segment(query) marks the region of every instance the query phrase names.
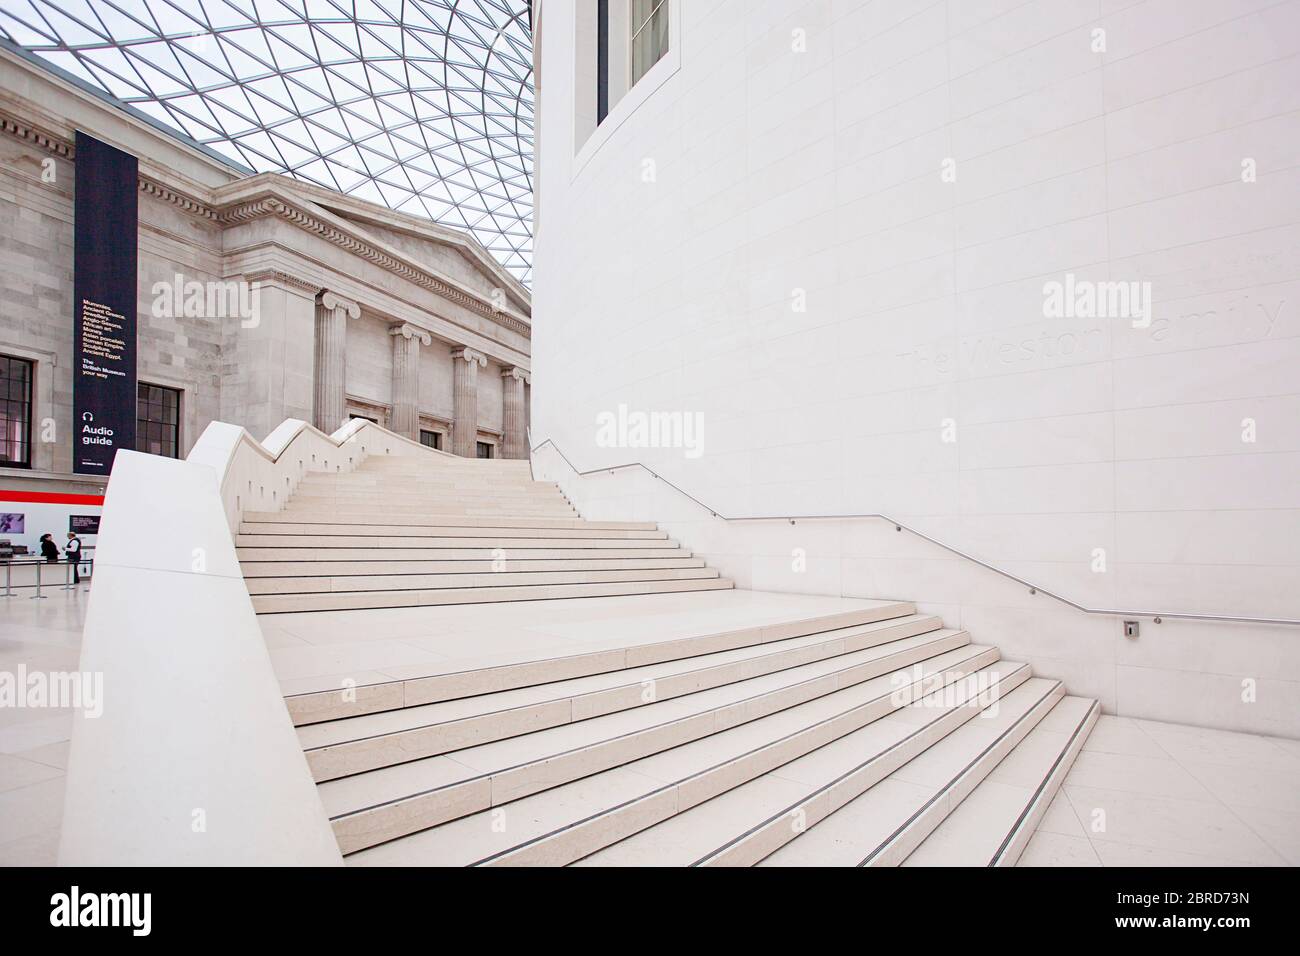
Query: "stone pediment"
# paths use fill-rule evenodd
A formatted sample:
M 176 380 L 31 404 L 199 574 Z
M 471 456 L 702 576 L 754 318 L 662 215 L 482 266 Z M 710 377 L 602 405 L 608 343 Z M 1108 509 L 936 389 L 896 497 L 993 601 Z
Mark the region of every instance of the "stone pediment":
M 395 211 L 321 187 L 277 174 L 263 174 L 230 184 L 218 191 L 224 196 L 248 188 L 258 189 L 265 184 L 273 184 L 275 191 L 293 196 L 347 222 L 376 241 L 394 247 L 444 273 L 447 277 L 488 298 L 504 295 L 505 310 L 529 313 L 531 307 L 530 294 L 471 234 L 446 227 L 424 218 Z
M 399 214 L 356 200 L 334 201 L 335 194 L 278 175 L 263 174 L 234 182 L 211 191 L 210 207 L 215 218 L 226 225 L 273 217 L 289 222 L 475 312 L 512 331 L 526 336 L 531 334 L 528 291 L 471 238 L 435 224 Z M 142 188 L 159 194 L 156 188 L 142 182 Z M 347 211 L 347 217 L 334 209 L 336 205 Z

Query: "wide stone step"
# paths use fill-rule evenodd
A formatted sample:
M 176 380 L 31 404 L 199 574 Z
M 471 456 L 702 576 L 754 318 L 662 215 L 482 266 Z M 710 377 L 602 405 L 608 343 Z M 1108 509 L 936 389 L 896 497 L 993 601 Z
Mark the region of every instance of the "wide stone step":
M 940 619 L 923 614 L 905 617 L 612 672 L 301 727 L 298 733 L 316 780 L 323 781 L 640 706 L 923 634 L 940 649 L 951 645 L 954 632 L 943 632 Z
M 347 860 L 350 864 L 373 865 L 562 865 L 575 862 L 703 803 L 876 722 L 943 687 L 997 664 L 996 649 L 967 644 L 923 659 L 895 653 L 879 661 L 888 668 L 876 676 L 832 692 L 602 772 L 483 810 L 359 853 Z M 506 820 L 507 827 L 487 827 L 494 820 Z
M 357 471 L 384 471 L 421 473 L 430 470 L 442 470 L 450 472 L 476 472 L 487 474 L 529 475 L 531 471 L 529 462 L 525 459 L 484 459 L 459 457 L 446 454 L 429 457 L 423 456 L 415 457 L 372 454 L 359 464 Z
M 402 527 L 428 526 L 538 528 L 582 528 L 608 530 L 659 530 L 654 522 L 589 521 L 581 518 L 544 518 L 506 515 L 481 516 L 447 515 L 435 512 L 404 519 Z M 342 511 L 333 509 L 319 512 L 244 512 L 243 523 L 296 524 L 341 524 L 386 525 L 391 523 L 389 516 L 384 511 Z
M 499 473 L 488 470 L 457 468 L 448 469 L 444 468 L 427 469 L 371 468 L 364 465 L 351 471 L 321 472 L 310 473 L 304 477 L 319 481 L 334 481 L 363 483 L 367 481 L 418 482 L 464 486 L 474 484 L 487 487 L 558 487 L 556 482 L 534 479 L 526 469 L 521 472 Z
M 456 492 L 439 492 L 390 488 L 386 485 L 379 485 L 372 490 L 357 490 L 353 492 L 328 492 L 299 488 L 290 499 L 290 503 L 329 505 L 339 502 L 361 505 L 379 503 L 384 507 L 396 505 L 416 505 L 422 507 L 466 503 L 480 506 L 511 507 L 526 505 L 568 507 L 571 502 L 559 493 L 498 494 L 476 490 L 460 490 Z
M 618 866 L 644 865 L 679 866 L 755 863 L 775 847 L 792 839 L 826 813 L 827 805 L 860 791 L 974 719 L 985 705 L 1010 696 L 1030 678 L 1028 667 L 1001 661 L 973 671 L 967 670 L 950 679 L 933 679 L 911 702 L 787 762 L 710 799 L 679 808 L 679 813 L 581 860 L 579 865 Z
M 579 678 L 743 648 L 764 646 L 783 640 L 910 617 L 918 613 L 911 602 L 876 601 L 851 610 L 801 617 L 793 617 L 765 624 L 700 626 L 692 633 L 663 640 L 624 646 L 617 644 L 558 657 L 539 657 L 498 665 L 336 689 L 298 693 L 285 697 L 293 723 L 300 725 L 442 701 L 462 699 L 499 691 Z
M 533 504 L 505 505 L 456 499 L 392 505 L 371 499 L 352 502 L 343 500 L 306 502 L 294 500 L 281 513 L 299 516 L 299 520 L 312 520 L 311 516 L 326 515 L 339 512 L 385 516 L 391 523 L 398 514 L 403 518 L 419 518 L 442 515 L 465 517 L 529 517 L 568 520 L 582 520 L 575 509 L 564 503 L 537 505 Z
M 453 533 L 425 535 L 414 529 L 412 534 L 370 534 L 354 530 L 350 533 L 327 534 L 273 533 L 259 527 L 257 532 L 242 532 L 236 535 L 236 547 L 272 547 L 329 549 L 342 548 L 432 548 L 575 549 L 579 548 L 652 549 L 677 548 L 677 543 L 671 539 L 646 537 L 634 538 L 601 537 L 575 532 L 552 536 L 531 535 L 527 537 L 516 537 L 506 534 L 494 534 L 485 536 L 457 533 L 464 529 L 442 529 Z
M 407 527 L 423 527 L 429 518 L 443 518 L 443 526 L 466 527 L 500 527 L 523 526 L 517 523 L 520 519 L 537 521 L 543 526 L 563 528 L 584 520 L 577 511 L 570 509 L 505 509 L 493 507 L 459 508 L 445 503 L 439 506 L 412 510 L 388 509 L 377 512 L 372 509 L 359 510 L 342 505 L 325 509 L 314 506 L 310 508 L 288 507 L 281 513 L 284 517 L 281 523 L 317 524 L 324 523 L 368 525 L 377 523 Z M 362 520 L 355 520 L 353 516 L 361 516 Z M 332 515 L 333 522 L 327 521 Z
M 307 477 L 299 481 L 297 493 L 326 496 L 372 496 L 376 495 L 453 496 L 465 495 L 495 498 L 511 498 L 515 497 L 564 500 L 564 494 L 560 487 L 552 483 L 510 483 L 488 482 L 472 479 L 461 482 L 441 482 L 377 477 L 372 479 L 339 478 L 335 479 L 315 479 Z
M 447 503 L 471 502 L 475 505 L 488 505 L 504 509 L 521 505 L 570 506 L 572 502 L 557 492 L 506 494 L 491 493 L 481 489 L 447 491 L 390 488 L 386 485 L 378 485 L 372 490 L 358 489 L 354 492 L 328 492 L 299 488 L 290 498 L 290 502 L 320 503 L 326 506 L 338 502 L 384 507 L 392 505 L 417 505 L 436 508 Z
M 334 523 L 318 522 L 243 522 L 239 527 L 239 534 L 294 536 L 308 535 L 333 536 L 424 537 L 582 539 L 667 541 L 667 532 L 651 529 L 627 529 L 590 527 L 581 524 L 571 527 L 528 526 L 516 527 L 499 520 L 490 525 L 369 524 L 345 522 Z
M 644 557 L 617 559 L 591 558 L 572 560 L 523 559 L 509 560 L 504 559 L 421 561 L 380 560 L 352 561 L 320 560 L 318 554 L 315 560 L 283 561 L 240 561 L 245 578 L 311 577 L 320 576 L 337 578 L 342 576 L 415 575 L 445 574 L 458 575 L 500 574 L 510 572 L 565 572 L 694 569 L 706 567 L 702 559 L 690 557 L 674 557 L 662 558 Z
M 320 784 L 319 791 L 344 853 L 350 852 L 494 807 L 755 721 L 847 690 L 933 656 L 932 643 L 922 637 L 907 639 L 891 654 L 891 644 L 871 648 L 616 713 L 531 733 Z M 890 696 L 886 692 L 877 706 L 890 709 Z M 959 631 L 950 638 L 954 643 L 969 640 Z M 848 706 L 850 694 L 829 706 Z
M 310 576 L 266 576 L 247 579 L 249 595 L 338 593 L 343 592 L 400 592 L 409 590 L 478 588 L 487 591 L 518 586 L 579 585 L 613 582 L 647 582 L 716 579 L 720 575 L 714 568 L 698 567 L 694 568 L 643 568 L 627 570 L 535 571 L 492 571 L 482 574 L 449 573 L 439 574 L 404 573 L 400 574 L 330 576 L 320 573 Z M 493 600 L 490 594 L 484 594 L 483 601 Z
M 363 465 L 357 469 L 330 473 L 313 473 L 304 477 L 320 482 L 338 481 L 344 483 L 362 483 L 372 481 L 444 484 L 461 486 L 476 485 L 486 487 L 557 487 L 555 482 L 535 480 L 526 469 L 521 472 L 499 472 L 483 469 L 449 468 L 419 469 L 391 467 L 373 468 Z
M 731 589 L 735 583 L 729 579 L 715 578 L 696 580 L 653 581 L 482 588 L 457 588 L 371 592 L 359 591 L 310 594 L 283 594 L 251 595 L 255 613 L 287 613 L 332 610 L 344 610 L 559 599 L 570 598 L 671 593 L 690 591 Z
M 565 502 L 504 504 L 489 501 L 460 498 L 444 499 L 432 499 L 422 502 L 405 500 L 382 504 L 374 499 L 357 499 L 295 498 L 285 507 L 287 512 L 318 512 L 334 510 L 372 510 L 378 504 L 386 515 L 416 516 L 430 514 L 480 515 L 485 516 L 504 515 L 578 518 L 577 511 Z
M 460 563 L 465 562 L 491 563 L 499 558 L 494 547 L 429 548 L 419 547 L 286 547 L 254 546 L 236 548 L 237 557 L 241 562 L 317 562 L 325 564 L 336 562 L 411 561 Z M 616 542 L 605 542 L 610 546 L 597 548 L 588 547 L 522 548 L 512 544 L 521 554 L 517 558 L 512 551 L 507 559 L 507 567 L 513 567 L 515 563 L 532 561 L 629 560 L 652 562 L 691 558 L 692 552 L 665 542 L 655 542 L 665 547 L 625 547 Z
M 392 477 L 408 477 L 412 479 L 423 479 L 430 476 L 434 479 L 497 481 L 532 481 L 533 477 L 525 461 L 522 467 L 500 467 L 500 460 L 494 463 L 471 463 L 471 459 L 462 458 L 451 462 L 440 462 L 431 467 L 423 463 L 414 464 L 389 460 L 368 459 L 349 472 L 336 472 L 340 476 L 346 475 Z
M 805 825 L 794 831 L 787 820 L 774 818 L 763 839 L 747 837 L 750 847 L 732 845 L 707 858 L 704 863 L 755 863 L 776 866 L 866 866 L 899 865 L 997 765 L 1065 695 L 1061 682 L 1033 677 L 1016 692 L 998 700 L 977 720 L 971 720 L 881 779 L 857 769 L 833 794 L 829 789 L 820 808 L 804 802 Z
M 473 491 L 477 489 L 491 489 L 556 492 L 561 490 L 556 482 L 530 480 L 526 476 L 522 478 L 458 475 L 417 474 L 408 476 L 397 474 L 378 474 L 357 471 L 349 473 L 321 474 L 309 474 L 300 479 L 300 487 L 373 489 L 380 486 L 389 487 L 414 488 L 424 487 L 442 489 Z
M 1052 709 L 906 859 L 904 866 L 1010 866 L 1016 863 L 1080 751 L 1099 715 L 1100 707 L 1096 700 L 1066 695 Z

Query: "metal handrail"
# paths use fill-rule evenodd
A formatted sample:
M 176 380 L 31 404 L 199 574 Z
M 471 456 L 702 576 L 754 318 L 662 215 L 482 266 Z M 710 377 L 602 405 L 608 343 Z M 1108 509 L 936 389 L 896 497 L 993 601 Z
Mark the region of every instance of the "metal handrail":
M 51 560 L 35 555 L 17 555 L 6 558 L 0 558 L 0 564 L 5 568 L 4 591 L 0 593 L 0 597 L 15 597 L 12 579 L 12 567 L 29 565 L 36 567 L 36 580 L 34 584 L 17 584 L 19 588 L 35 587 L 34 599 L 43 599 L 41 567 L 64 565 L 66 569 L 63 590 L 71 590 L 75 588 L 72 571 L 73 567 L 87 566 L 87 573 L 78 576 L 84 580 L 92 578 L 94 559 L 85 557 L 75 561 L 66 557 Z
M 578 469 L 558 445 L 549 438 L 535 446 L 531 446 L 531 432 L 529 428 L 530 470 L 532 466 L 532 454 L 549 444 L 578 477 L 635 468 L 639 468 L 721 520 L 729 522 L 784 521 L 792 524 L 802 520 L 854 520 L 865 519 L 880 520 L 893 524 L 898 532 L 906 531 L 946 551 L 1026 587 L 1031 595 L 1042 594 L 1086 614 L 1134 619 L 1151 618 L 1158 624 L 1164 619 L 1195 620 L 1217 622 L 1300 626 L 1300 619 L 1268 618 L 1181 612 L 1139 611 L 1089 607 L 1001 568 L 931 536 L 883 513 L 812 514 L 790 515 L 729 516 L 707 504 L 639 461 L 585 470 Z

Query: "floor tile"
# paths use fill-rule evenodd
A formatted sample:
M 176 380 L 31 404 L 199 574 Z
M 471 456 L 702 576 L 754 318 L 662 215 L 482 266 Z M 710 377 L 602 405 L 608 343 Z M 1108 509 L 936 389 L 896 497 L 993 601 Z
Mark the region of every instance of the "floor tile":
M 1130 719 L 1109 715 L 1100 715 L 1083 747 L 1083 751 L 1163 758 L 1168 756 L 1152 738 L 1143 731 L 1137 723 Z
M 1300 866 L 1300 808 L 1300 803 L 1292 802 L 1293 809 L 1285 810 L 1252 806 L 1237 806 L 1232 808 L 1234 813 L 1283 859 L 1290 866 Z
M 1139 846 L 1127 844 L 1098 841 L 1091 845 L 1105 867 L 1238 867 L 1252 865 L 1241 860 L 1195 854 L 1164 848 Z
M 1215 799 L 1211 792 L 1180 764 L 1173 759 L 1087 751 L 1078 754 L 1069 774 L 1070 783 L 1078 786 L 1123 791 L 1149 795 L 1208 801 Z
M 61 777 L 64 772 L 56 767 L 15 756 L 0 754 L 0 792 L 14 790 L 44 781 Z
M 58 742 L 37 747 L 29 750 L 21 751 L 14 755 L 21 758 L 50 766 L 66 772 L 71 740 L 63 740 Z
M 1281 765 L 1266 767 L 1252 766 L 1226 766 L 1221 764 L 1187 761 L 1182 764 L 1206 789 L 1230 807 L 1249 806 L 1287 811 L 1300 809 L 1300 767 Z
M 1269 767 L 1283 762 L 1300 768 L 1300 758 L 1275 742 L 1274 738 L 1250 734 L 1149 721 L 1135 721 L 1170 756 L 1179 761 L 1198 761 L 1230 766 L 1246 766 Z
M 0 843 L 0 867 L 47 867 L 56 865 L 59 839 L 59 828 L 48 828 L 31 833 L 12 841 Z
M 1234 860 L 1249 864 L 1276 865 L 1281 863 L 1281 857 L 1226 807 L 1216 803 L 1077 786 L 1067 780 L 1064 790 L 1084 826 L 1089 838 L 1097 847 L 1106 842 Z M 1094 820 L 1104 824 L 1104 830 L 1094 830 Z
M 1030 840 L 1018 861 L 1017 866 L 1042 867 L 1100 867 L 1102 863 L 1087 837 L 1071 836 L 1040 830 Z
M 40 831 L 58 828 L 61 823 L 65 778 L 59 777 L 0 793 L 0 843 L 11 842 Z
M 1066 836 L 1087 838 L 1084 829 L 1068 800 L 1063 793 L 1058 792 L 1049 805 L 1037 828 L 1041 832 L 1046 832 Z

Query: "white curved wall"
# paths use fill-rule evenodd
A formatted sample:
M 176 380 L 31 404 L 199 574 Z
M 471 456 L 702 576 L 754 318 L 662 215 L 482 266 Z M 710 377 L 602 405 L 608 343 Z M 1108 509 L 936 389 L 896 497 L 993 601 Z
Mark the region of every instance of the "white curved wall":
M 640 458 L 715 507 L 734 513 L 888 511 L 959 547 L 1093 606 L 1300 617 L 1300 154 L 1300 3 L 1263 0 L 689 0 L 673 4 L 676 46 L 575 154 L 575 16 L 594 4 L 551 2 L 539 6 L 539 213 L 534 296 L 534 443 L 553 437 L 581 469 Z M 1139 642 L 1124 642 L 1114 620 L 1083 617 L 864 524 L 724 527 L 672 504 L 631 474 L 578 483 L 556 471 L 589 517 L 654 513 L 745 587 L 915 598 L 1120 712 L 1300 735 L 1300 633 L 1295 629 L 1146 623 Z M 1151 282 L 1152 320 L 1045 318 L 1044 282 L 1078 279 Z M 704 416 L 703 455 L 599 444 L 597 418 L 623 404 L 633 411 L 686 411 Z M 792 570 L 792 549 L 807 550 L 807 570 Z M 1241 701 L 1245 679 L 1256 681 L 1257 701 Z M 1255 442 L 1243 441 L 1243 420 L 1254 420 Z

